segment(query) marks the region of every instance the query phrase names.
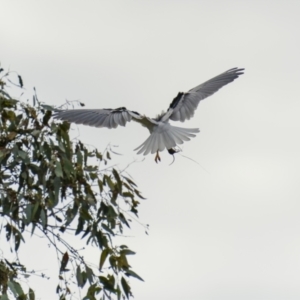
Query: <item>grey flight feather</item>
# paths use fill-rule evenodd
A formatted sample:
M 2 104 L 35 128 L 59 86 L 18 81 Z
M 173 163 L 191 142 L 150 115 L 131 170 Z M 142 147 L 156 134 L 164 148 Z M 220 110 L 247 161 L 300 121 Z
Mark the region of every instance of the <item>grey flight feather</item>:
M 186 93 L 179 93 L 175 99 L 172 102 L 167 112 L 162 118 L 164 120 L 168 118 L 174 121 L 179 121 L 183 122 L 193 117 L 194 113 L 197 108 L 200 101 L 212 95 L 224 86 L 233 81 L 241 75 L 243 74 L 243 69 L 233 68 L 203 83 L 192 89 Z
M 212 95 L 225 85 L 231 82 L 243 74 L 244 69 L 233 68 L 197 86 L 186 93 L 180 93 L 174 98 L 167 111 L 156 118 L 150 118 L 142 115 L 134 111 L 131 111 L 123 107 L 115 109 L 86 109 L 64 110 L 57 110 L 54 114 L 54 118 L 85 125 L 97 127 L 115 128 L 119 126 L 126 126 L 126 123 L 132 120 L 139 123 L 150 131 L 150 135 L 145 142 L 134 150 L 138 150 L 138 154 L 142 154 L 146 155 L 150 153 L 154 153 L 166 149 L 170 150 L 177 145 L 189 140 L 200 130 L 196 128 L 186 128 L 176 127 L 169 124 L 169 119 L 175 121 L 179 121 L 183 122 L 193 117 L 194 113 L 197 108 L 200 101 Z
M 141 120 L 142 116 L 135 112 L 127 110 L 125 107 L 114 109 L 86 109 L 64 110 L 59 110 L 55 112 L 54 117 L 60 119 L 78 124 L 81 124 L 99 128 L 104 127 L 111 129 L 120 126 L 125 126 L 127 122 L 131 121 L 132 119 L 137 120 Z

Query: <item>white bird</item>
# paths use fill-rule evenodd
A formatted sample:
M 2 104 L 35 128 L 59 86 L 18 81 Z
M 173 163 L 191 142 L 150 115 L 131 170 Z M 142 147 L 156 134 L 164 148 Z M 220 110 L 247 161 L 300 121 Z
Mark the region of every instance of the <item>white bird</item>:
M 177 152 L 174 148 L 177 144 L 181 144 L 185 141 L 189 141 L 191 137 L 195 137 L 195 134 L 199 132 L 199 128 L 188 128 L 176 127 L 170 124 L 168 120 L 183 122 L 193 117 L 200 101 L 210 96 L 227 84 L 233 81 L 243 74 L 244 69 L 233 68 L 201 84 L 185 93 L 181 92 L 174 98 L 166 112 L 163 112 L 155 118 L 150 118 L 135 111 L 128 110 L 124 107 L 113 109 L 85 109 L 63 110 L 57 110 L 54 114 L 54 118 L 59 119 L 78 124 L 82 124 L 95 127 L 105 127 L 111 129 L 120 126 L 125 126 L 127 122 L 132 120 L 139 123 L 150 131 L 150 136 L 138 147 L 133 150 L 138 150 L 137 154 L 147 155 L 156 153 L 155 161 L 160 160 L 159 152 L 165 149 L 172 155 Z

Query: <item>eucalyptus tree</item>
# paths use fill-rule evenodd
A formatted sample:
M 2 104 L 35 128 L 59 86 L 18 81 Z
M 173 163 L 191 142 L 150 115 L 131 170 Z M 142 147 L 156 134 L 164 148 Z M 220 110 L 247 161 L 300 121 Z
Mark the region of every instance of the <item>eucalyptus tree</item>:
M 30 236 L 39 236 L 44 243 L 48 243 L 53 251 L 53 257 L 57 257 L 57 269 L 58 279 L 56 291 L 59 299 L 69 299 L 79 290 L 84 291 L 83 299 L 115 299 L 128 298 L 132 295 L 129 278 L 143 279 L 133 271 L 128 262 L 128 256 L 136 254 L 125 245 L 116 245 L 116 236 L 121 235 L 126 227 L 130 228 L 130 219 L 138 216 L 139 199 L 143 199 L 136 184 L 128 174 L 110 166 L 112 152 L 109 147 L 102 152 L 85 145 L 78 139 L 71 140 L 69 133 L 69 122 L 61 122 L 52 118 L 53 108 L 39 101 L 35 92 L 32 93 L 33 100 L 22 101 L 11 96 L 12 92 L 22 94 L 23 82 L 21 76 L 0 69 L 0 226 L 1 234 L 11 246 L 14 258 L 10 260 L 4 251 L 0 251 L 0 299 L 35 299 L 34 286 L 26 287 L 22 282 L 26 279 L 29 283 L 33 271 L 27 269 L 26 262 L 21 261 L 18 254 L 22 251 L 22 244 L 29 243 Z M 99 250 L 98 265 L 90 264 L 79 249 L 67 240 L 70 235 Z M 39 249 L 31 247 L 32 260 Z M 47 278 L 47 272 L 39 275 Z

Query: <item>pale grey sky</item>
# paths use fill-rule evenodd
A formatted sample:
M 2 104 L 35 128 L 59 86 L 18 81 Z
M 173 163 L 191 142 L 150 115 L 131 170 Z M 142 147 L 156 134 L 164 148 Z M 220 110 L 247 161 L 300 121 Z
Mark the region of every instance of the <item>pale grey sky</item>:
M 219 0 L 203 1 L 32 1 L 1 1 L 0 36 L 0 57 L 2 66 L 20 73 L 28 90 L 36 86 L 40 100 L 55 105 L 61 104 L 66 100 L 80 99 L 89 108 L 113 108 L 122 106 L 153 116 L 165 110 L 179 91 L 185 91 L 233 67 L 245 67 L 245 74 L 200 104 L 194 118 L 188 122 L 176 125 L 190 128 L 199 127 L 201 132 L 189 142 L 184 144 L 182 154 L 196 160 L 201 166 L 179 155 L 173 165 L 169 166 L 173 158 L 164 152 L 161 164 L 154 164 L 154 156 L 147 156 L 145 161 L 131 165 L 129 170 L 147 199 L 140 207 L 140 221 L 150 224 L 150 236 L 145 236 L 142 226 L 136 226 L 125 241 L 138 254 L 131 259 L 133 269 L 145 279 L 144 284 L 131 279 L 135 299 L 142 300 L 158 299 L 163 300 L 180 299 L 223 300 L 256 299 L 289 300 L 300 299 L 300 161 L 299 122 L 300 106 L 299 92 L 300 64 L 299 49 L 300 1 L 233 1 Z M 116 130 L 96 129 L 74 126 L 74 135 L 80 131 L 82 141 L 104 149 L 109 142 L 119 146 L 118 151 L 124 156 L 115 158 L 122 168 L 136 158 L 141 159 L 133 150 L 147 138 L 148 131 L 134 123 Z M 49 294 L 41 299 L 55 299 Z M 95 252 L 96 262 L 100 253 Z

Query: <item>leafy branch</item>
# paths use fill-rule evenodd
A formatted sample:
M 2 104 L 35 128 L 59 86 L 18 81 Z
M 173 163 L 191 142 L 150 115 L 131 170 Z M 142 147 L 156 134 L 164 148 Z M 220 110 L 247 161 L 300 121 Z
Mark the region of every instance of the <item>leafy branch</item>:
M 70 123 L 54 121 L 51 118 L 53 107 L 41 104 L 36 95 L 33 95 L 34 105 L 18 101 L 10 96 L 5 87 L 12 83 L 7 72 L 0 80 L 0 218 L 3 225 L 0 229 L 5 230 L 7 241 L 12 241 L 16 255 L 20 249 L 21 244 L 25 242 L 24 231 L 29 231 L 33 236 L 37 229 L 55 250 L 59 264 L 59 281 L 56 291 L 60 299 L 67 299 L 72 296 L 71 281 L 66 275 L 69 271 L 76 279 L 77 288 L 87 288 L 87 294 L 83 299 L 96 299 L 129 298 L 132 294 L 128 279 L 132 277 L 142 280 L 140 276 L 134 272 L 128 262 L 128 256 L 136 254 L 125 245 L 118 246 L 114 244 L 114 237 L 123 233 L 125 228 L 130 228 L 130 216 L 138 217 L 138 206 L 143 198 L 135 183 L 125 171 L 120 171 L 115 167 L 109 167 L 108 163 L 111 159 L 111 151 L 107 148 L 102 154 L 96 149 L 90 149 L 79 140 L 70 141 L 69 133 Z M 1 300 L 13 297 L 20 299 L 34 299 L 34 291 L 30 287 L 26 294 L 18 281 L 26 272 L 26 268 L 21 263 L 2 260 L 0 264 L 0 288 L 2 292 Z M 77 236 L 88 245 L 99 248 L 99 266 L 91 267 L 78 250 L 67 241 L 66 233 Z M 22 78 L 18 75 L 18 83 L 13 86 L 24 87 Z M 101 169 L 102 164 L 105 168 Z M 67 267 L 71 264 L 72 268 Z

